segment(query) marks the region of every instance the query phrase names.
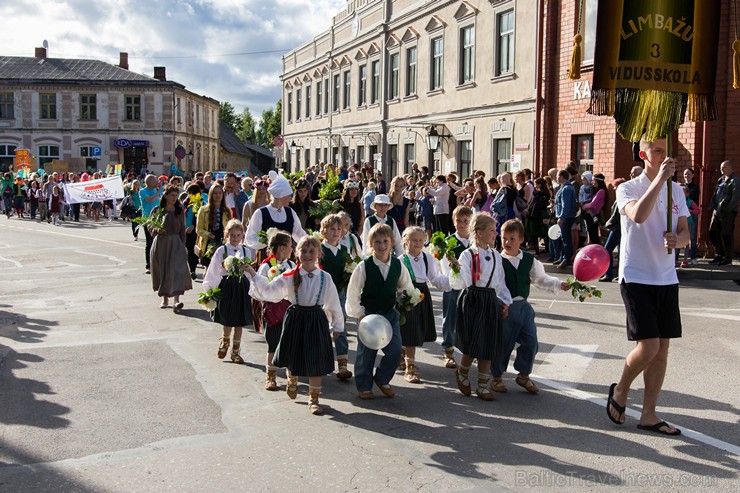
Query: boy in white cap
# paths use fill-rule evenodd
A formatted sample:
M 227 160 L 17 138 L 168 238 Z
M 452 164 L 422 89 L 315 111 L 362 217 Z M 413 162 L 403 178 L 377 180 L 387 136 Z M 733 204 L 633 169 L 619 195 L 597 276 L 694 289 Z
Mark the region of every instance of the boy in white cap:
M 268 190 L 272 198 L 271 203 L 257 210 L 250 220 L 246 235 L 246 245 L 256 251 L 263 249 L 267 246 L 260 241 L 259 232 L 273 228 L 290 233 L 297 243 L 306 233 L 303 229 L 296 213 L 288 206 L 293 192 L 289 182 L 283 175 L 279 175 L 274 171 L 269 171 L 270 183 Z
M 389 196 L 385 194 L 377 194 L 372 202 L 371 207 L 376 213 L 367 217 L 364 223 L 361 241 L 363 246 L 363 252 L 366 257 L 372 254 L 368 244 L 368 235 L 372 227 L 377 224 L 387 224 L 393 231 L 394 244 L 393 248 L 395 257 L 403 254 L 403 244 L 400 232 L 394 220 L 387 213 L 393 205 Z

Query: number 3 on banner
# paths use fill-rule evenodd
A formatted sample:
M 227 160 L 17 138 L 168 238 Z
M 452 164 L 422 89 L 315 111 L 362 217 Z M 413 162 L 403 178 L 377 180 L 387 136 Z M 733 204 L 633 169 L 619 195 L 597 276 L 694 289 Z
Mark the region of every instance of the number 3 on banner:
M 660 45 L 656 43 L 655 43 L 651 45 L 651 53 L 650 53 L 653 58 L 659 58 L 660 56 Z

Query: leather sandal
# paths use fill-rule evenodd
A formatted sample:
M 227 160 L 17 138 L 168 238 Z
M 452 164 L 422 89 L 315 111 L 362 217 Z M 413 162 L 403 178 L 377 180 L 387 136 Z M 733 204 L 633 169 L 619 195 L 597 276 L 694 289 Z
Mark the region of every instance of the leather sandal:
M 516 377 L 515 381 L 518 385 L 522 387 L 526 390 L 531 394 L 537 394 L 539 391 L 539 389 L 534 382 L 530 379 L 528 375 L 523 375 L 521 374 Z
M 219 342 L 219 346 L 218 348 L 217 355 L 219 359 L 224 359 L 228 351 L 230 343 L 230 338 L 228 338 L 222 337 Z

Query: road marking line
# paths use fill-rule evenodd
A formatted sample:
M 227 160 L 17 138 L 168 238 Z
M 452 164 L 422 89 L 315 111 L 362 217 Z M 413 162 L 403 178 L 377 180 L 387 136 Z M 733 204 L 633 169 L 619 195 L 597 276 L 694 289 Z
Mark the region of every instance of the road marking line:
M 145 246 L 141 246 L 127 243 L 118 242 L 110 240 L 88 237 L 86 236 L 60 232 L 56 231 L 49 231 L 18 227 L 19 226 L 7 226 L 5 227 L 26 231 L 30 231 L 43 233 L 55 235 L 71 237 L 72 238 L 83 239 L 111 244 L 139 249 L 145 249 Z
M 540 374 L 552 380 L 561 381 L 565 381 L 582 382 L 598 345 L 556 345 L 543 360 L 543 364 L 539 366 Z
M 539 383 L 555 389 L 572 398 L 588 401 L 605 409 L 606 405 L 606 399 L 596 397 L 586 392 L 571 387 L 553 380 L 542 378 L 534 374 L 530 376 Z M 679 425 L 677 422 L 671 423 L 681 429 L 683 436 L 713 447 L 729 452 L 740 457 L 740 447 L 717 439 Z M 640 416 L 640 412 L 628 407 L 625 414 L 635 419 L 639 420 Z
M 5 261 L 14 264 L 15 267 L 13 268 L 23 268 L 23 266 L 21 263 L 11 259 L 4 257 L 0 256 L 0 261 Z M 5 268 L 3 269 L 7 269 L 9 268 Z

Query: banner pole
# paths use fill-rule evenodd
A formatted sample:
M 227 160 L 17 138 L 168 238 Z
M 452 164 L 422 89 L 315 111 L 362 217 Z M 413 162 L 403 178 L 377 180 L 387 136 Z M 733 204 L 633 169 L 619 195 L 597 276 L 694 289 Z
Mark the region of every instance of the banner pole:
M 672 193 L 673 177 L 669 177 L 667 184 L 667 195 L 666 199 L 667 207 L 667 222 L 666 233 L 672 233 L 672 210 L 673 206 L 672 201 Z M 673 132 L 669 132 L 666 137 L 666 153 L 667 157 L 671 158 L 673 153 L 672 136 Z M 674 250 L 671 248 L 666 248 L 667 254 L 671 254 Z

